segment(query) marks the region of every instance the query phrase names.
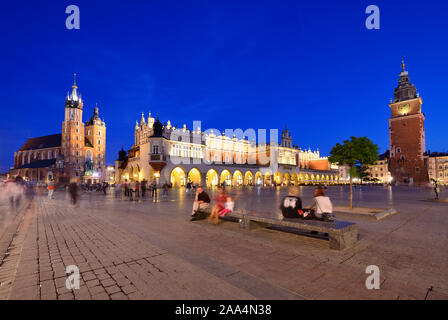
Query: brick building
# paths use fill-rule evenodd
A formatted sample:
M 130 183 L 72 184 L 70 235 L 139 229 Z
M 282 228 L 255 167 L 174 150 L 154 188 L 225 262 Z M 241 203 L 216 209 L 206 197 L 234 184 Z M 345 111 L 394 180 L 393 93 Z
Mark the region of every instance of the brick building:
M 103 182 L 105 171 L 106 129 L 105 122 L 100 119 L 98 108 L 94 108 L 93 116 L 84 124 L 82 120 L 84 103 L 77 91 L 76 78 L 71 93 L 67 93 L 65 104 L 65 117 L 62 123 L 62 133 L 28 139 L 22 147 L 15 153 L 14 162 L 14 168 L 10 170 L 11 177 L 20 176 L 27 180 L 32 180 L 46 183 L 50 179 L 54 179 L 58 183 L 78 182 L 89 183 Z
M 390 102 L 391 114 L 389 121 L 390 151 L 390 171 L 395 183 L 410 184 L 424 184 L 429 183 L 427 165 L 424 155 L 425 151 L 425 130 L 424 126 L 425 116 L 422 112 L 422 100 L 419 96 L 414 85 L 410 83 L 409 75 L 405 68 L 404 60 L 402 66 L 402 71 L 399 76 L 399 84 L 394 93 L 394 100 Z

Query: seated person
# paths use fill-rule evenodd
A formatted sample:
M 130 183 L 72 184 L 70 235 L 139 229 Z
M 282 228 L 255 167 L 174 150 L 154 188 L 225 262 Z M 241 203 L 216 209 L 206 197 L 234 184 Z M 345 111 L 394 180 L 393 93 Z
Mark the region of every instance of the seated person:
M 224 205 L 224 209 L 223 209 L 217 213 L 220 217 L 224 217 L 227 213 L 229 213 L 233 212 L 234 206 L 234 202 L 232 198 L 231 197 L 227 197 L 227 199 Z
M 197 220 L 198 216 L 197 217 L 197 212 L 208 208 L 210 204 L 210 199 L 208 195 L 203 189 L 200 185 L 197 189 L 194 203 L 193 204 L 192 216 L 191 221 Z
M 325 190 L 321 187 L 317 187 L 314 192 L 314 196 L 310 205 L 305 208 L 305 210 L 310 210 L 314 218 L 320 220 L 333 220 L 333 207 L 330 198 L 325 196 Z
M 289 190 L 288 195 L 282 199 L 282 200 L 280 208 L 282 211 L 283 216 L 286 218 L 304 218 L 302 208 L 302 202 L 300 198 L 298 197 L 299 191 L 297 187 L 290 187 Z
M 212 209 L 211 214 L 209 217 L 209 222 L 213 222 L 214 224 L 218 224 L 219 220 L 218 219 L 218 213 L 225 209 L 225 205 L 227 201 L 228 197 L 228 195 L 227 195 L 224 187 L 220 187 L 222 188 L 219 188 L 218 194 L 215 198 L 215 204 L 213 208 Z

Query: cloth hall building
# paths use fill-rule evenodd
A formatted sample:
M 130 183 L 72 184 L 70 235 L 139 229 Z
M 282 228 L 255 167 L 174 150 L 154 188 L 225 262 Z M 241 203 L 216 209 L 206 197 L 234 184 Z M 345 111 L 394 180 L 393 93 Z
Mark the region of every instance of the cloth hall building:
M 327 158 L 321 157 L 319 151 L 304 150 L 292 145 L 292 136 L 287 128 L 282 132 L 281 143 L 256 144 L 255 140 L 250 141 L 245 137 L 239 139 L 234 135 L 217 134 L 210 130 L 203 132 L 199 127 L 195 130 L 188 130 L 185 124 L 182 128 L 175 128 L 169 120 L 164 124 L 149 115 L 147 119 L 142 113 L 141 121 L 137 122 L 134 129 L 135 139 L 133 146 L 128 152 L 121 150 L 119 154 L 119 158 L 115 163 L 115 181 L 119 183 L 125 181 L 151 181 L 155 180 L 160 184 L 171 183 L 173 187 L 185 186 L 187 182 L 210 187 L 218 185 L 234 186 L 249 185 L 293 185 L 312 183 L 334 183 L 339 182 L 339 174 L 337 168 L 330 166 Z

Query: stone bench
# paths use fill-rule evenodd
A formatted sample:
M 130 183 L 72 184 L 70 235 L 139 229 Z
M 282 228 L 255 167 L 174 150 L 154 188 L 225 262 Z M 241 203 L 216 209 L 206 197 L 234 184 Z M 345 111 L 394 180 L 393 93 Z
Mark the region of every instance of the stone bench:
M 256 213 L 246 213 L 237 211 L 226 215 L 223 219 L 228 220 L 238 221 L 241 228 L 248 230 L 252 230 L 258 228 L 264 228 L 274 226 L 282 226 L 300 230 L 314 231 L 324 233 L 328 233 L 329 237 L 329 245 L 331 249 L 342 250 L 353 246 L 357 243 L 358 237 L 358 229 L 357 224 L 351 222 L 339 221 L 328 222 L 316 220 L 288 219 L 286 218 L 269 216 L 268 214 L 260 215 Z

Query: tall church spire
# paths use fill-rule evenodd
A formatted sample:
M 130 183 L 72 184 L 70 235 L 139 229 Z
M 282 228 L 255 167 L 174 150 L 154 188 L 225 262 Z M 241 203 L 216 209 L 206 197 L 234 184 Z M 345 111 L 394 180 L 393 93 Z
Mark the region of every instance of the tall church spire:
M 74 75 L 74 81 L 72 87 L 72 91 L 70 94 L 68 91 L 65 103 L 66 107 L 78 108 L 82 109 L 83 105 L 83 102 L 81 96 L 77 91 L 78 87 L 76 83 L 76 72 Z

